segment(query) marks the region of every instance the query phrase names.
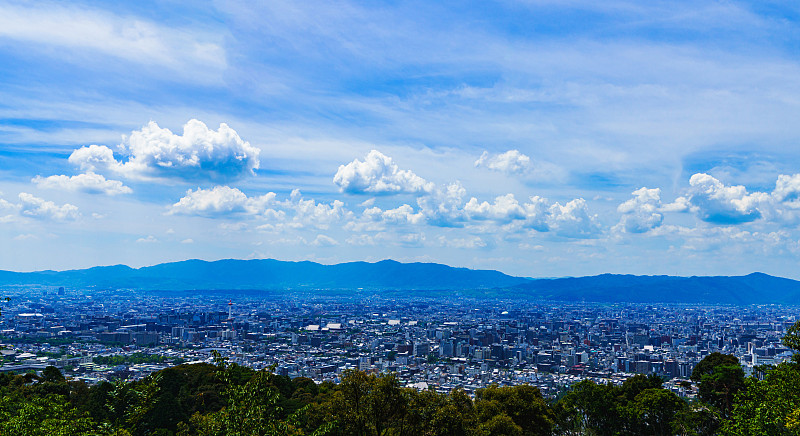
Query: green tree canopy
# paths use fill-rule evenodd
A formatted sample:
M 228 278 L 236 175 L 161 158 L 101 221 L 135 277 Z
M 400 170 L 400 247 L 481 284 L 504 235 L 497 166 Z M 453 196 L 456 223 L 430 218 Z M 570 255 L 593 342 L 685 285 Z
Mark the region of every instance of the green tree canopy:
M 716 352 L 708 355 L 697 364 L 692 373 L 691 379 L 699 383 L 699 396 L 701 400 L 717 408 L 724 416 L 728 416 L 732 408 L 735 395 L 745 387 L 744 373 L 738 359 L 734 356 Z

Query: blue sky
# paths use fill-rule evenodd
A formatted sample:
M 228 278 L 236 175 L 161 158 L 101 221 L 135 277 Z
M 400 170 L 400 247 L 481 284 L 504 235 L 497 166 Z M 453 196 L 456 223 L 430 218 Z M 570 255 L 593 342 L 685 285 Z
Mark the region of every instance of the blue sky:
M 800 279 L 800 50 L 800 7 L 789 2 L 695 1 L 691 2 L 567 1 L 427 2 L 146 2 L 0 2 L 0 270 L 71 269 L 120 263 L 138 266 L 183 259 L 268 258 L 334 263 L 357 260 L 430 261 L 536 277 L 616 273 L 702 275 L 762 272 Z

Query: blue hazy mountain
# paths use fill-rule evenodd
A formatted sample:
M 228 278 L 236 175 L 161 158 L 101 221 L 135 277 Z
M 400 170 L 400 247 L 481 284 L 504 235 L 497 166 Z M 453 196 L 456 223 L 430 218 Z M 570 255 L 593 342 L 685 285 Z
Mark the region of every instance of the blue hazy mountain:
M 262 260 L 226 260 L 212 261 L 190 260 L 137 268 L 120 265 L 63 271 L 42 271 L 25 273 L 0 271 L 0 286 L 22 286 L 26 285 L 65 286 L 75 288 L 132 288 L 146 290 L 311 290 L 344 291 L 362 289 L 369 291 L 385 291 L 397 296 L 425 296 L 420 291 L 436 291 L 437 297 L 448 295 L 493 298 L 522 298 L 540 300 L 602 302 L 760 304 L 776 303 L 797 304 L 800 300 L 800 282 L 759 273 L 742 276 L 695 276 L 691 277 L 614 275 L 610 274 L 573 278 L 533 279 L 510 276 L 497 271 L 456 268 L 436 263 L 404 263 L 388 260 L 373 263 L 359 262 L 325 265 L 313 262 L 291 262 L 266 259 Z
M 498 271 L 458 268 L 432 263 L 402 263 L 391 260 L 386 260 L 374 263 L 356 262 L 328 265 L 308 261 L 292 262 L 265 259 L 261 260 L 222 260 L 210 262 L 198 260 L 190 260 L 163 264 L 135 269 L 122 265 L 56 272 L 47 271 L 24 273 L 0 271 L 0 285 L 36 285 L 109 288 L 133 288 L 149 290 L 173 290 L 258 289 L 271 290 L 294 289 L 323 289 L 336 290 L 364 288 L 369 289 L 431 290 L 504 288 L 526 283 L 528 279 L 509 276 Z
M 587 277 L 534 280 L 514 287 L 514 291 L 531 298 L 562 301 L 621 302 L 638 302 L 645 303 L 658 302 L 683 303 L 758 304 L 778 303 L 787 304 L 800 304 L 800 282 L 789 279 L 776 277 L 761 273 L 753 273 L 745 276 L 697 276 L 687 277 L 665 276 L 642 276 L 606 274 Z

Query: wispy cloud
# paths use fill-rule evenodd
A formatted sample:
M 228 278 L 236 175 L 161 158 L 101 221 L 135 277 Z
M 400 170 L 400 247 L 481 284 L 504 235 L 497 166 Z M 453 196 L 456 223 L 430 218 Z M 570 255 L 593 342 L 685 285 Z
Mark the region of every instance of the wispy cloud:
M 104 194 L 108 195 L 129 194 L 133 192 L 132 189 L 124 185 L 121 181 L 113 180 L 108 180 L 101 175 L 89 172 L 90 173 L 80 174 L 75 176 L 57 175 L 46 177 L 37 176 L 31 180 L 40 188 L 51 189 L 56 189 L 72 191 L 80 191 L 95 194 Z
M 82 7 L 78 4 L 50 3 L 7 3 L 0 6 L 0 37 L 26 43 L 72 50 L 72 57 L 83 60 L 90 56 L 75 56 L 75 51 L 86 51 L 126 60 L 141 64 L 152 65 L 182 71 L 190 67 L 201 67 L 205 69 L 218 70 L 226 67 L 226 56 L 219 37 L 207 33 L 195 32 L 190 29 L 178 29 L 134 16 L 118 15 L 105 10 Z

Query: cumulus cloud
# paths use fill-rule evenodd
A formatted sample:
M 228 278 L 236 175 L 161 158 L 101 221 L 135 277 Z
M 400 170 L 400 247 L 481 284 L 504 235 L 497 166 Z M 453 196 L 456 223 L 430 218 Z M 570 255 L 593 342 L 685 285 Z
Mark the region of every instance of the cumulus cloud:
M 722 225 L 738 225 L 758 220 L 786 225 L 795 225 L 800 219 L 800 174 L 778 176 L 774 190 L 770 192 L 748 192 L 744 186 L 738 185 L 729 186 L 712 176 L 704 173 L 698 173 L 691 176 L 688 189 L 684 195 L 678 197 L 671 203 L 661 203 L 661 189 L 642 188 L 632 193 L 633 197 L 618 206 L 618 212 L 622 214 L 620 221 L 613 229 L 633 233 L 643 233 L 661 226 L 663 222 L 663 214 L 669 212 L 691 212 L 701 220 L 711 224 Z
M 663 221 L 663 214 L 660 213 L 661 205 L 661 201 L 660 197 L 661 191 L 659 188 L 650 189 L 643 187 L 632 193 L 633 197 L 619 205 L 617 209 L 622 215 L 620 222 L 616 228 L 624 231 L 628 233 L 643 233 L 648 231 L 661 225 Z
M 366 209 L 363 213 L 363 215 L 372 221 L 382 222 L 392 224 L 399 224 L 403 223 L 414 224 L 420 224 L 424 219 L 424 214 L 420 212 L 415 212 L 413 208 L 409 204 L 404 204 L 394 209 L 382 210 L 377 207 L 373 207 Z
M 20 203 L 18 207 L 21 215 L 39 219 L 61 221 L 73 220 L 77 219 L 80 215 L 77 207 L 70 204 L 65 204 L 60 206 L 51 201 L 47 201 L 28 193 L 20 193 L 19 196 Z
M 513 194 L 508 194 L 496 197 L 494 203 L 480 202 L 474 197 L 469 200 L 464 207 L 464 209 L 470 219 L 484 220 L 489 219 L 501 222 L 509 222 L 513 220 L 521 219 L 525 219 L 525 211 Z
M 744 186 L 727 186 L 715 178 L 705 173 L 696 173 L 690 179 L 690 188 L 685 200 L 691 205 L 690 210 L 696 214 L 703 221 L 716 224 L 739 224 L 753 221 L 762 217 L 762 213 L 768 206 L 771 200 L 768 194 L 760 192 L 749 194 Z
M 521 203 L 511 194 L 506 194 L 495 198 L 494 202 L 490 203 L 486 201 L 480 202 L 473 197 L 459 210 L 450 211 L 451 216 L 462 217 L 464 221 L 471 222 L 488 220 L 501 225 L 510 224 L 506 230 L 513 231 L 517 229 L 531 229 L 541 232 L 552 232 L 560 236 L 572 238 L 583 238 L 596 236 L 600 231 L 600 227 L 597 215 L 590 214 L 585 201 L 581 198 L 572 200 L 563 205 L 557 202 L 551 204 L 547 199 L 537 196 L 532 196 L 526 203 Z
M 44 178 L 40 176 L 33 177 L 32 182 L 41 188 L 84 192 L 92 194 L 104 194 L 109 195 L 128 194 L 133 192 L 130 188 L 126 186 L 120 181 L 112 180 L 108 180 L 103 176 L 99 174 L 89 172 L 84 174 L 80 174 L 75 176 L 55 175 Z
M 338 199 L 330 203 L 318 203 L 312 199 L 305 200 L 297 198 L 281 204 L 284 208 L 294 212 L 294 222 L 299 225 L 305 226 L 309 225 L 318 228 L 327 228 L 333 222 L 346 218 L 350 218 L 353 214 L 344 207 L 344 203 Z
M 367 193 L 380 194 L 419 193 L 431 192 L 434 188 L 434 184 L 425 180 L 409 170 L 401 170 L 392 158 L 381 153 L 376 150 L 372 150 L 368 153 L 363 162 L 357 159 L 345 165 L 340 165 L 333 179 L 334 183 L 339 187 L 340 191 L 355 194 L 362 194 Z
M 136 243 L 146 243 L 146 244 L 159 242 L 159 240 L 153 236 L 152 235 L 148 235 L 147 237 L 140 238 L 136 240 Z
M 238 215 L 252 215 L 266 212 L 269 205 L 275 204 L 276 194 L 271 192 L 261 196 L 251 198 L 238 189 L 225 186 L 216 186 L 211 189 L 206 189 L 188 190 L 185 196 L 171 206 L 169 214 L 194 215 L 210 217 Z
M 78 166 L 82 169 L 92 171 L 110 169 L 118 169 L 120 164 L 115 158 L 112 150 L 105 146 L 92 144 L 92 145 L 82 147 L 76 150 L 69 156 L 68 161 L 74 165 Z
M 123 138 L 123 143 L 119 145 L 119 152 L 124 157 L 118 160 L 110 148 L 100 145 L 92 145 L 75 150 L 69 157 L 69 161 L 84 170 L 99 172 L 107 171 L 117 173 L 129 178 L 155 180 L 161 179 L 204 180 L 224 181 L 238 179 L 245 176 L 254 174 L 254 170 L 259 168 L 259 149 L 242 140 L 237 133 L 226 124 L 222 123 L 217 131 L 211 130 L 201 121 L 192 119 L 183 126 L 183 135 L 177 135 L 151 121 L 140 130 L 132 132 L 130 136 Z
M 515 149 L 502 153 L 493 155 L 484 150 L 479 159 L 473 164 L 477 167 L 485 167 L 492 170 L 509 174 L 522 173 L 531 169 L 531 158 Z
M 496 197 L 493 202 L 481 201 L 473 197 L 465 203 L 463 199 L 466 193 L 461 183 L 454 183 L 444 188 L 437 189 L 431 194 L 418 198 L 419 210 L 415 211 L 410 205 L 405 204 L 394 209 L 383 210 L 377 207 L 372 207 L 365 210 L 363 216 L 370 223 L 381 223 L 376 228 L 362 223 L 348 223 L 347 229 L 362 231 L 375 231 L 384 229 L 383 224 L 425 224 L 441 227 L 470 227 L 480 229 L 484 222 L 494 225 L 503 225 L 502 229 L 490 227 L 492 231 L 517 232 L 527 229 L 543 232 L 552 232 L 560 236 L 571 238 L 582 238 L 595 237 L 601 230 L 597 215 L 589 214 L 586 202 L 582 199 L 575 199 L 563 205 L 559 203 L 550 203 L 547 199 L 533 195 L 526 203 L 521 203 L 510 193 Z
M 462 226 L 466 217 L 462 207 L 463 199 L 466 194 L 465 188 L 458 182 L 454 182 L 442 188 L 437 188 L 429 195 L 418 198 L 417 202 L 428 223 L 436 226 L 447 227 L 457 227 Z
M 776 182 L 776 186 L 772 194 L 777 201 L 782 203 L 791 208 L 796 209 L 800 208 L 800 174 L 796 174 L 792 175 L 779 175 L 779 176 Z
M 571 238 L 582 238 L 593 237 L 600 233 L 600 227 L 597 216 L 589 213 L 585 200 L 580 198 L 569 201 L 564 206 L 557 202 L 550 206 L 547 222 L 549 229 L 558 235 Z
M 238 189 L 225 186 L 217 186 L 211 189 L 188 190 L 185 196 L 171 206 L 168 213 L 180 215 L 201 216 L 211 218 L 256 218 L 271 221 L 267 224 L 259 226 L 259 230 L 274 231 L 279 229 L 311 227 L 325 230 L 333 222 L 350 219 L 355 215 L 345 208 L 343 201 L 335 200 L 330 203 L 319 203 L 312 199 L 303 199 L 299 191 L 295 190 L 287 200 L 276 200 L 276 194 L 272 192 L 259 196 L 249 197 Z
M 525 215 L 524 227 L 533 229 L 537 231 L 544 232 L 549 231 L 548 221 L 550 213 L 548 200 L 539 196 L 533 196 L 528 200 L 530 201 L 523 204 Z

